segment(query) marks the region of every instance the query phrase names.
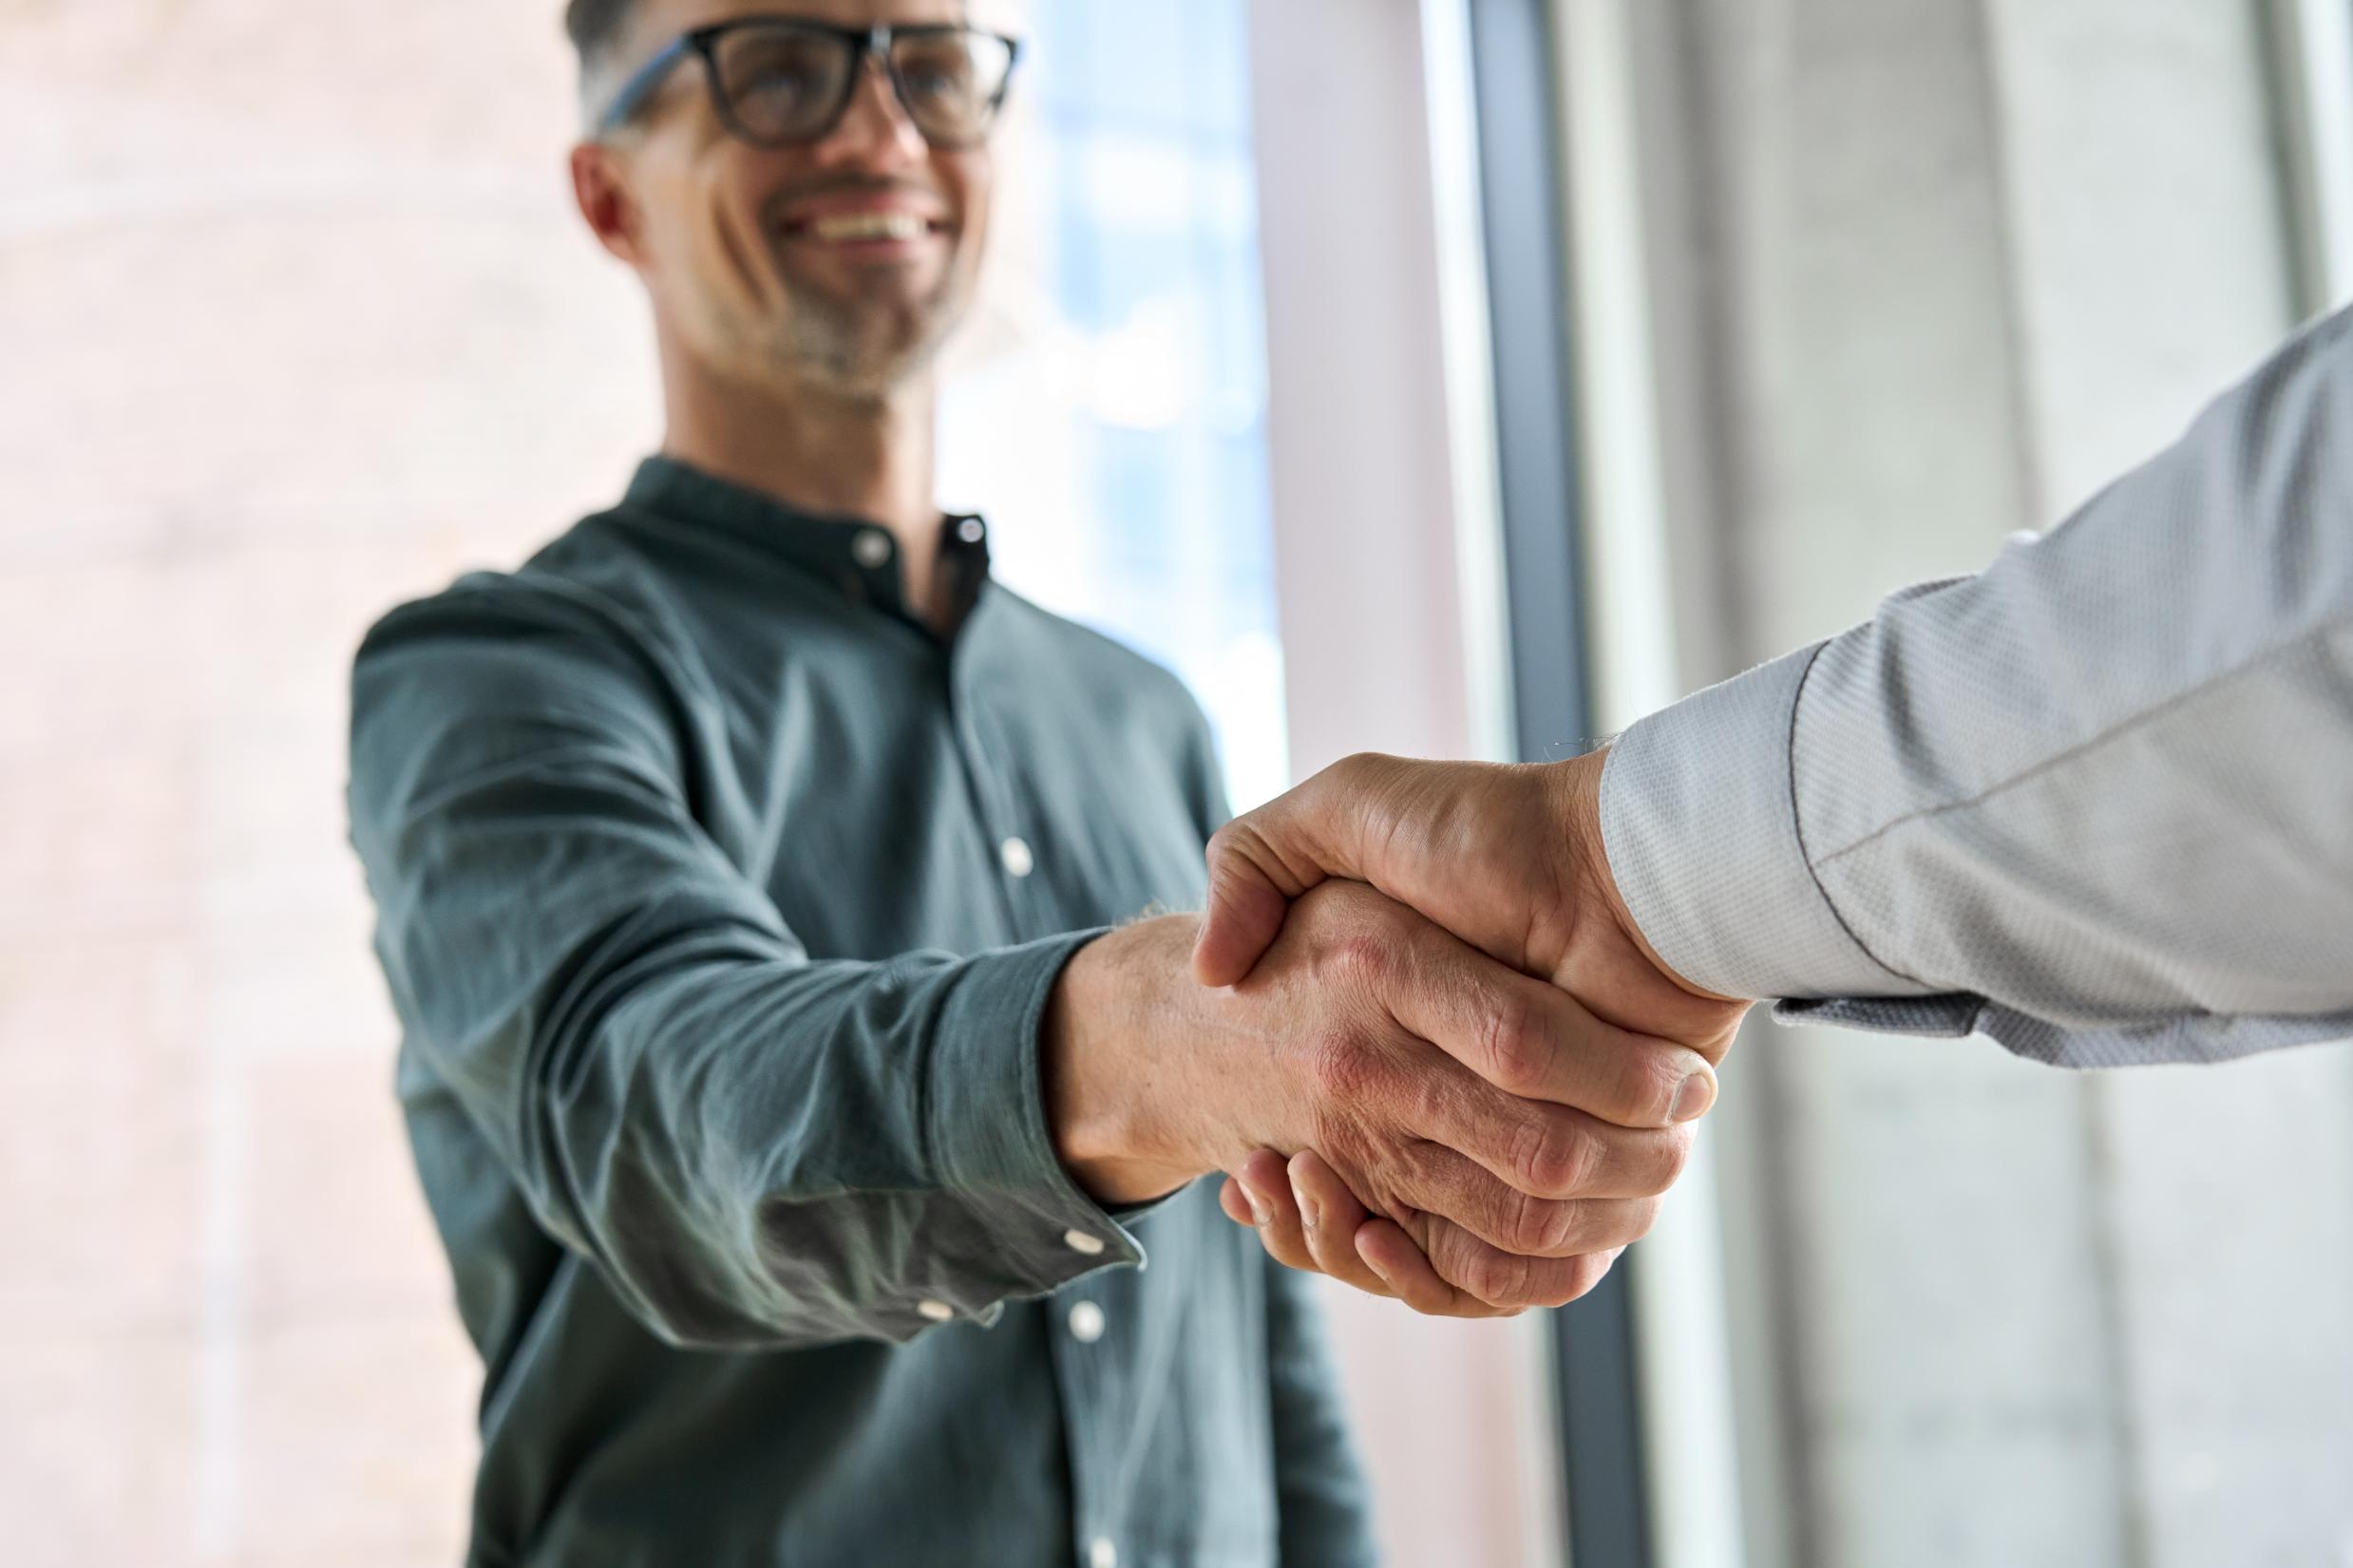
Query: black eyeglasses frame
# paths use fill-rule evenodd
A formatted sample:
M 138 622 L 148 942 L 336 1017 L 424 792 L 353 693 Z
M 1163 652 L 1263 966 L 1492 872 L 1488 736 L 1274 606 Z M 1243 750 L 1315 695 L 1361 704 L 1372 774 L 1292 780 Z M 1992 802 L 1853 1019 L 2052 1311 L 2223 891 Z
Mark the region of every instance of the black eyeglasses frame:
M 687 31 L 667 45 L 632 74 L 596 122 L 595 137 L 610 137 L 637 114 L 682 59 L 699 57 L 713 109 L 730 134 L 750 144 L 770 149 L 820 142 L 839 126 L 863 82 L 867 61 L 879 62 L 901 109 L 931 146 L 951 150 L 977 145 L 985 139 L 1009 94 L 1022 47 L 1019 38 L 965 24 L 944 23 L 848 28 L 796 15 L 766 13 L 733 18 Z M 834 38 L 852 48 L 853 60 L 837 104 L 813 134 L 782 139 L 759 137 L 741 122 L 720 79 L 715 48 L 729 33 L 761 27 L 786 27 L 806 33 Z M 947 35 L 982 37 L 1002 45 L 1006 51 L 1005 75 L 987 104 L 987 117 L 979 132 L 969 140 L 941 140 L 923 127 L 893 55 L 892 46 L 898 38 Z

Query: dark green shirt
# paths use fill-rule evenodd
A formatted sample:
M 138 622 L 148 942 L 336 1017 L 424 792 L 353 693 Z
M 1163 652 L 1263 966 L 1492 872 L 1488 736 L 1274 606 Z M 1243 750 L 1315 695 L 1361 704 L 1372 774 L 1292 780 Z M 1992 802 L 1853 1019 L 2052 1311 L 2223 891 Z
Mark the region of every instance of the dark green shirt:
M 990 582 L 979 520 L 949 519 L 942 565 L 968 615 L 945 643 L 905 613 L 891 537 L 856 521 L 807 517 L 674 463 L 653 461 L 617 509 L 585 520 L 514 574 L 475 576 L 386 616 L 358 652 L 353 695 L 351 827 L 379 911 L 378 949 L 405 1030 L 398 1082 L 425 1189 L 453 1265 L 459 1310 L 486 1367 L 470 1563 L 480 1568 L 1305 1568 L 1373 1561 L 1364 1501 L 1310 1300 L 1200 1184 L 1138 1217 L 1107 1215 L 1060 1168 L 1043 1115 L 1036 1044 L 1044 1001 L 1068 956 L 1106 924 L 1200 897 L 1203 842 L 1224 812 L 1208 735 L 1196 705 L 1168 673 Z

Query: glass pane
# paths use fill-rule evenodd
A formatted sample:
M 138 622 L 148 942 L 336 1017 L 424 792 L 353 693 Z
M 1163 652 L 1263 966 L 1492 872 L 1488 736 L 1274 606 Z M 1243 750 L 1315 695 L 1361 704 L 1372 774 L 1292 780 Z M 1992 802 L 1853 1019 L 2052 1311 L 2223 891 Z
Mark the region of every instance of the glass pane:
M 949 500 L 991 512 L 999 574 L 1015 588 L 1167 664 L 1187 681 L 1215 725 L 1238 810 L 1278 792 L 1288 779 L 1265 448 L 1265 371 L 1242 0 L 1051 0 L 1036 7 L 1003 143 L 1009 199 L 993 293 L 1021 317 L 1019 347 L 977 355 L 951 383 L 943 434 L 943 483 Z

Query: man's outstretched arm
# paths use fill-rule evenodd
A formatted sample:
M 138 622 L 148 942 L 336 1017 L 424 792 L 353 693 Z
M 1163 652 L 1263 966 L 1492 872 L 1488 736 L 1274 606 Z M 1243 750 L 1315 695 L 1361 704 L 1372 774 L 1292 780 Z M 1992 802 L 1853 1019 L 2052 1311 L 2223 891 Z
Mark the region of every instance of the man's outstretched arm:
M 2353 315 L 2306 331 L 2207 411 L 2180 442 L 2111 487 L 2050 535 L 2014 544 L 1983 575 L 1896 595 L 1869 623 L 1698 695 L 1633 727 L 1607 755 L 1545 768 L 1503 769 L 1358 759 L 1229 827 L 1212 848 L 1212 906 L 1198 968 L 1212 982 L 1241 972 L 1286 890 L 1326 876 L 1361 877 L 1509 962 L 1554 978 L 1617 1024 L 1660 1032 L 1687 1007 L 1660 979 L 1693 992 L 1783 999 L 1783 1013 L 1912 1033 L 1986 1032 L 2025 1056 L 2074 1066 L 2209 1059 L 2353 1033 Z
M 354 669 L 351 826 L 380 910 L 380 951 L 412 1046 L 455 1097 L 550 1233 L 594 1262 L 649 1329 L 681 1345 L 745 1347 L 912 1336 L 949 1317 L 990 1319 L 1006 1298 L 1043 1294 L 1095 1267 L 1142 1261 L 1138 1243 L 1113 1216 L 1268 1144 L 1321 1148 L 1383 1212 L 1427 1214 L 1435 1264 L 1499 1307 L 1566 1299 L 1589 1282 L 1574 1256 L 1639 1235 L 1688 1150 L 1687 1117 L 1714 1094 L 1709 1064 L 1673 1042 L 1635 1038 L 1361 886 L 1335 886 L 1303 902 L 1248 985 L 1210 992 L 1189 976 L 1195 920 L 1184 916 L 961 957 L 917 952 L 881 962 L 815 959 L 696 821 L 669 703 L 636 647 L 593 596 L 552 585 L 487 578 L 390 615 L 370 635 Z
M 2207 411 L 2180 442 L 2111 487 L 2052 535 L 2015 544 L 1982 576 L 1900 593 L 1869 623 L 1704 692 L 1638 725 L 1605 756 L 1519 769 L 1355 758 L 1228 828 L 1211 847 L 1212 902 L 1195 967 L 1213 985 L 1246 972 L 1291 894 L 1332 876 L 1364 878 L 1509 963 L 1552 978 L 1622 1028 L 1700 1037 L 1711 995 L 1778 998 L 1780 1014 L 1896 1032 L 1990 1035 L 2022 1056 L 2074 1067 L 2213 1060 L 2353 1033 L 2353 316 L 2342 314 L 2303 334 Z M 1324 1162 L 1246 1160 L 1225 1196 L 1229 1215 L 1254 1214 L 1272 1255 L 1434 1311 L 1453 1310 L 1405 1230 L 1366 1214 Z M 1738 1017 L 1720 1011 L 1717 1052 Z

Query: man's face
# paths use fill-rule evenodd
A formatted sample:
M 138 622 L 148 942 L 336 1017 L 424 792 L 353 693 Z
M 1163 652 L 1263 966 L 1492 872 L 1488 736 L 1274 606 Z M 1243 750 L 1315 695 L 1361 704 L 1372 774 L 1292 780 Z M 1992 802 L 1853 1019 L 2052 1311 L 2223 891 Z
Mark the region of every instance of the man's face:
M 971 300 L 985 238 L 994 174 L 987 147 L 933 148 L 913 124 L 874 60 L 864 63 L 852 104 L 822 141 L 770 150 L 731 136 L 714 109 L 701 61 L 689 57 L 615 139 L 614 174 L 637 214 L 632 256 L 661 315 L 691 353 L 720 377 L 779 390 L 814 389 L 850 397 L 880 397 L 926 368 Z M 725 0 L 642 0 L 617 75 L 625 76 L 681 32 L 746 14 L 787 13 L 844 27 L 964 21 L 958 0 L 787 0 L 784 5 Z

